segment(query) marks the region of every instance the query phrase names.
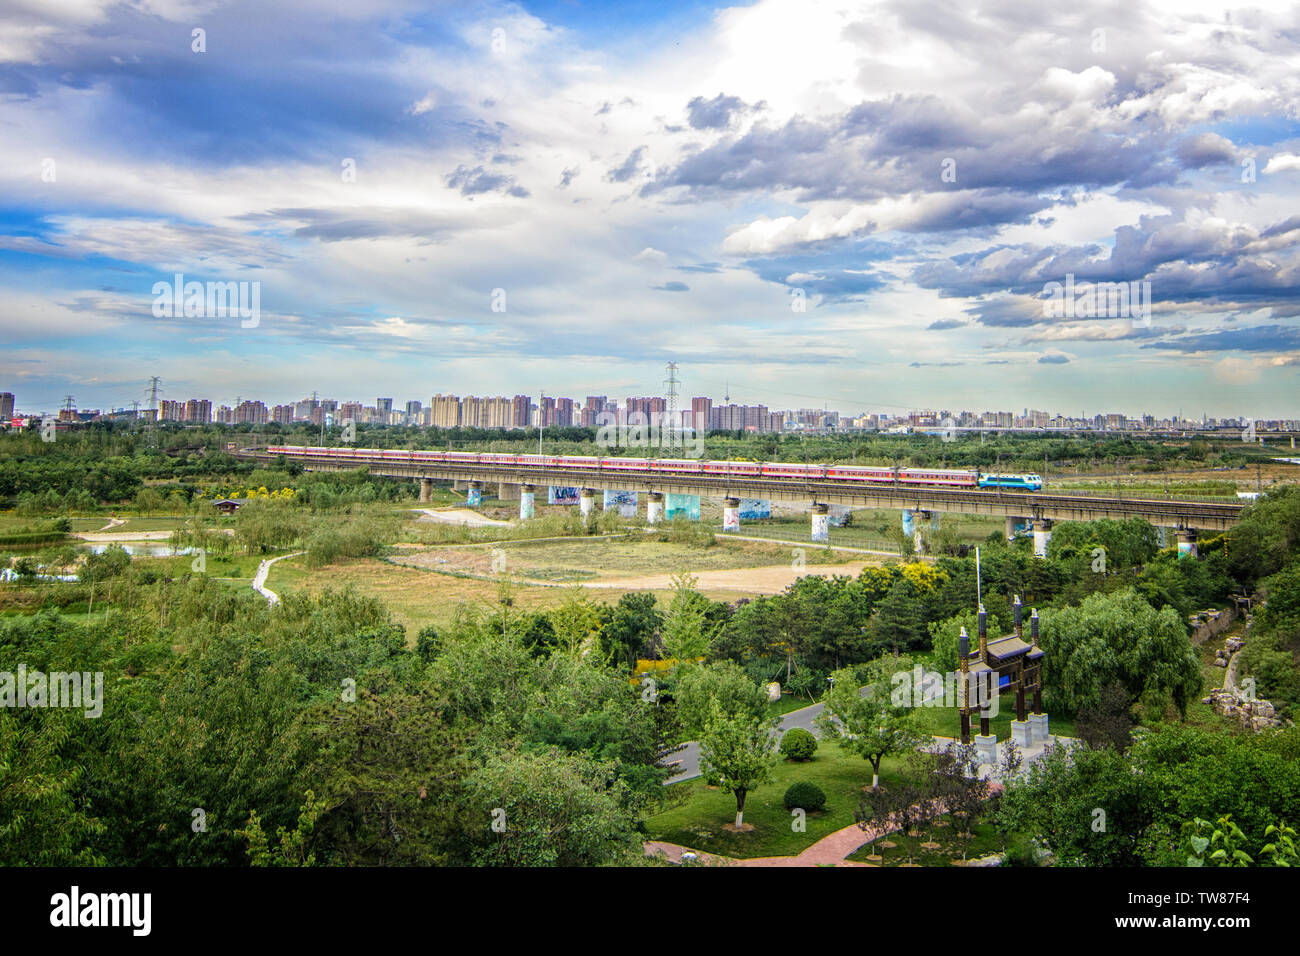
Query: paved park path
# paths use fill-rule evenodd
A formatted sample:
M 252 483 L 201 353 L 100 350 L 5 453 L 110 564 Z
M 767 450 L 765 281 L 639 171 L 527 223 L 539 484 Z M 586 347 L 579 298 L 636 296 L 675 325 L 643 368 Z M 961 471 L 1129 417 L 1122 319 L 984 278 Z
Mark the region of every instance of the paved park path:
M 274 606 L 280 602 L 277 594 L 264 586 L 272 565 L 278 561 L 297 556 L 306 552 L 300 551 L 261 561 L 252 583 L 252 588 L 267 599 L 269 604 Z
M 661 841 L 648 841 L 643 845 L 646 856 L 662 855 L 674 863 L 681 863 L 683 853 L 695 853 L 697 862 L 702 864 L 747 867 L 876 866 L 876 864 L 847 860 L 848 856 L 875 839 L 898 830 L 900 826 L 892 821 L 883 825 L 864 828 L 855 823 L 829 834 L 794 856 L 739 859 L 699 852 L 674 844 Z M 1001 791 L 1001 785 L 995 782 L 991 784 L 990 797 Z

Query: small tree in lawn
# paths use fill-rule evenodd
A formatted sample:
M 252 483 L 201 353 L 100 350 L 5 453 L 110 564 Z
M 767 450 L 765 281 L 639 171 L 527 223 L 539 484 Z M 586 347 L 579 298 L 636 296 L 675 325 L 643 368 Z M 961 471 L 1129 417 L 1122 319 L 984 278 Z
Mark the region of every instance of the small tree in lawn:
M 747 794 L 768 780 L 772 769 L 778 758 L 775 752 L 776 740 L 771 731 L 774 721 L 764 718 L 755 718 L 741 714 L 725 716 L 715 702 L 713 714 L 700 740 L 700 766 L 708 783 L 734 795 L 736 799 L 736 828 L 743 826 L 743 810 Z
M 892 673 L 909 671 L 911 665 L 907 658 L 881 658 L 869 665 L 865 692 L 860 693 L 858 680 L 852 667 L 834 672 L 832 689 L 825 699 L 825 708 L 815 721 L 825 737 L 836 739 L 842 748 L 869 761 L 873 769 L 872 789 L 878 789 L 881 762 L 887 756 L 905 753 L 919 746 L 926 738 L 917 727 L 915 712 L 911 707 L 896 706 L 891 699 Z
M 895 784 L 888 788 L 864 789 L 859 799 L 859 809 L 856 815 L 859 825 L 865 832 L 872 824 L 879 830 L 872 842 L 881 850 L 896 846 L 893 842 L 883 838 L 895 827 L 899 829 L 906 835 L 912 830 L 919 809 L 918 805 L 922 795 L 914 780 L 905 773 Z
M 968 839 L 973 835 L 973 824 L 983 810 L 992 790 L 988 779 L 979 777 L 979 760 L 974 744 L 955 744 L 948 747 L 952 759 L 943 763 L 944 785 L 942 789 L 944 807 L 956 824 L 960 834 Z M 963 847 L 963 860 L 967 850 Z

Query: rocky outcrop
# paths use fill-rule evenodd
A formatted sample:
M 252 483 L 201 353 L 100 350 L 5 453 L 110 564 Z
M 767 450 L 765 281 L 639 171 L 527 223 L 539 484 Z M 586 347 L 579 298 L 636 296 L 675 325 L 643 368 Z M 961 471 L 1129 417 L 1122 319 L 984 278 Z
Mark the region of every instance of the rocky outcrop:
M 1229 607 L 1222 610 L 1210 609 L 1201 611 L 1191 615 L 1188 622 L 1191 629 L 1191 642 L 1197 646 L 1228 629 L 1235 620 L 1237 615 L 1235 607 Z
M 1203 698 L 1203 702 L 1209 704 L 1215 712 L 1224 716 L 1237 719 L 1244 728 L 1257 731 L 1281 726 L 1282 720 L 1276 716 L 1275 707 L 1270 701 L 1245 697 L 1239 691 L 1223 688 L 1212 691 L 1208 697 Z

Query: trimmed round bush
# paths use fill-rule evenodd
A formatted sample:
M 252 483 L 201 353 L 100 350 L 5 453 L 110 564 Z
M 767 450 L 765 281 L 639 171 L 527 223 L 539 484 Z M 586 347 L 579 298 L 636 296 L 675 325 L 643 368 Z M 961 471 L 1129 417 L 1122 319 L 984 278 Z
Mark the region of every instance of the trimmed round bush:
M 806 729 L 800 728 L 792 728 L 783 735 L 780 745 L 780 752 L 786 759 L 794 761 L 806 761 L 812 759 L 817 749 L 818 743 L 816 737 Z
M 791 785 L 784 794 L 783 801 L 786 808 L 791 810 L 799 808 L 809 812 L 815 812 L 820 810 L 824 807 L 827 798 L 823 790 L 818 786 L 810 782 L 801 781 Z

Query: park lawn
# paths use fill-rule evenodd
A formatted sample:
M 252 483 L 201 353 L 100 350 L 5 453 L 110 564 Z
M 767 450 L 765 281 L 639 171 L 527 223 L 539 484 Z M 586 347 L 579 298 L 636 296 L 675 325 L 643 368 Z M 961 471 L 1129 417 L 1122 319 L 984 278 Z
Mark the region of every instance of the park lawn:
M 945 866 L 960 865 L 964 854 L 967 860 L 1003 851 L 1002 837 L 992 823 L 975 823 L 972 837 L 964 837 L 958 834 L 950 816 L 945 814 L 941 819 L 947 826 L 934 826 L 928 823 L 920 823 L 910 836 L 897 832 L 891 833 L 876 843 L 888 841 L 897 844 L 894 848 L 874 848 L 868 844 L 848 856 L 846 860 L 888 867 L 911 863 L 922 866 Z M 938 848 L 922 848 L 923 843 L 940 843 Z M 875 852 L 881 856 L 880 860 L 868 859 Z
M 800 695 L 783 693 L 780 699 L 774 702 L 770 701 L 767 706 L 767 716 L 784 716 L 794 711 L 809 707 L 817 702 Z
M 261 560 L 277 555 L 246 555 L 239 551 L 225 557 L 209 552 L 206 556 L 206 567 L 204 573 L 215 579 L 230 581 L 244 587 L 250 586 Z M 134 564 L 156 568 L 168 577 L 179 577 L 193 573 L 193 565 L 196 555 L 176 555 L 152 558 L 140 557 L 133 559 Z
M 742 521 L 738 534 L 761 538 L 787 540 L 811 549 L 815 545 L 811 540 L 810 518 L 806 516 L 780 516 L 771 518 Z M 865 526 L 829 527 L 829 544 L 833 546 L 897 553 L 898 546 L 886 538 L 872 523 Z M 859 522 L 859 513 L 854 511 L 854 523 Z
M 670 799 L 685 799 L 682 804 L 669 806 L 645 820 L 649 839 L 669 842 L 712 853 L 740 859 L 795 855 L 836 830 L 854 824 L 862 787 L 871 785 L 871 763 L 822 741 L 813 760 L 801 763 L 779 760 L 769 781 L 747 796 L 743 821 L 756 827 L 751 833 L 733 833 L 723 828 L 735 820 L 735 799 L 732 794 L 708 788 L 702 778 L 670 785 Z M 792 831 L 793 815 L 783 805 L 784 792 L 796 781 L 815 782 L 828 796 L 824 810 L 806 815 L 806 833 Z M 882 783 L 886 785 L 897 778 L 897 760 L 887 759 L 882 765 Z
M 915 708 L 921 727 L 926 734 L 954 738 L 960 736 L 960 717 L 955 707 L 923 707 Z M 991 719 L 991 731 L 1001 740 L 1009 739 L 1011 735 L 1010 725 L 1015 716 L 1015 693 L 1005 693 L 1000 696 L 998 714 Z M 1049 732 L 1055 736 L 1075 736 L 1073 718 L 1049 713 Z M 979 733 L 978 715 L 972 717 L 972 734 Z M 1027 698 L 1027 709 L 1032 712 L 1032 698 Z

